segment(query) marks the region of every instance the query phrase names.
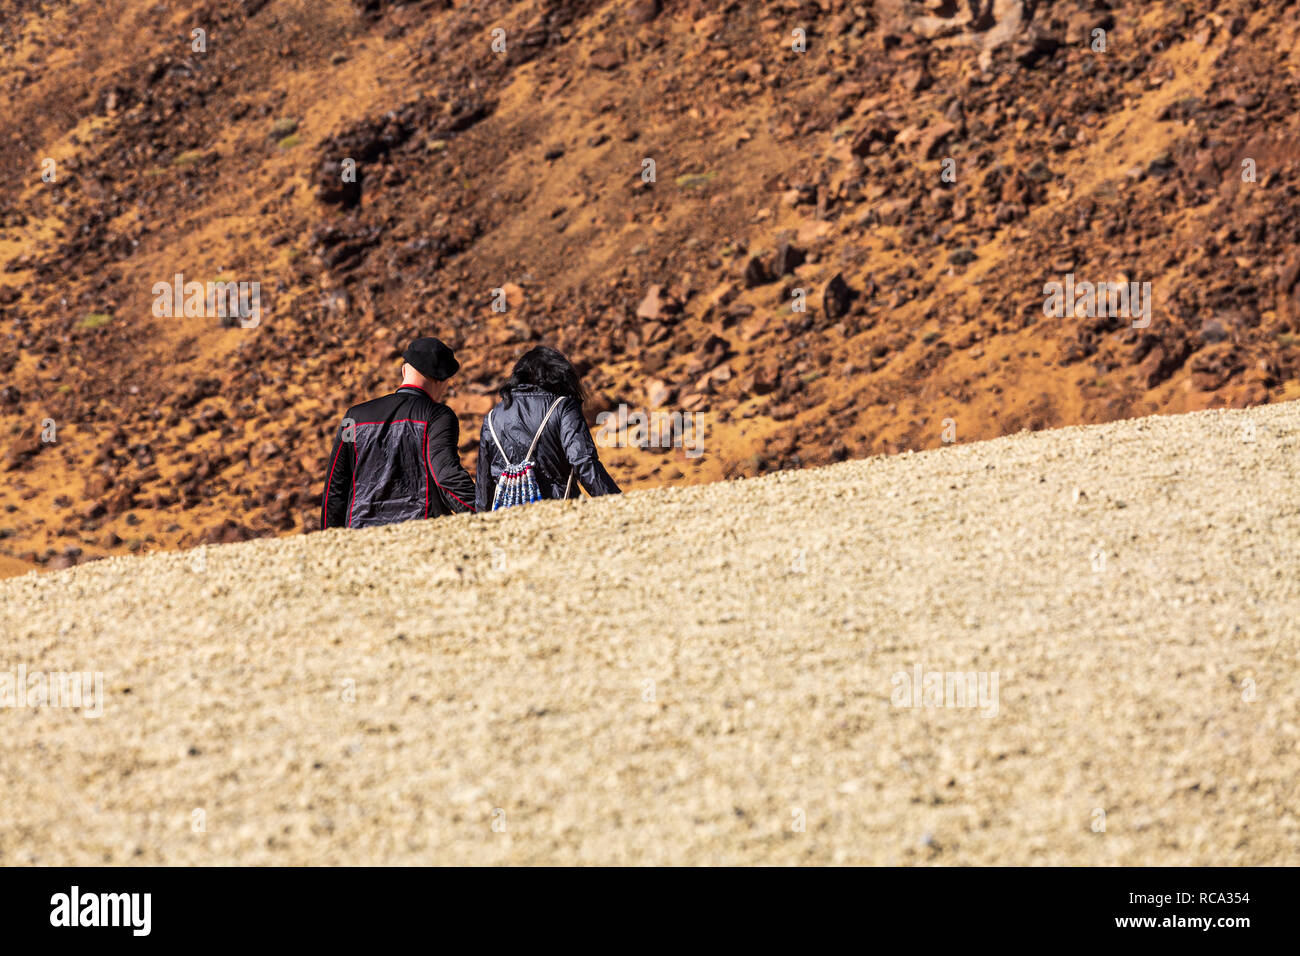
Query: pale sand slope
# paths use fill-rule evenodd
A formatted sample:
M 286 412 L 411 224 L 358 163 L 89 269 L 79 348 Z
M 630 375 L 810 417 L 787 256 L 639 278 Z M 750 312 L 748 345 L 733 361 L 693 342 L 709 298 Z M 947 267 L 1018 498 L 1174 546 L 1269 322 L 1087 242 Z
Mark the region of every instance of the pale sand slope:
M 343 531 L 107 562 L 0 582 L 3 669 L 103 670 L 108 698 L 100 720 L 50 708 L 0 710 L 0 863 L 924 863 L 1243 864 L 1300 862 L 1297 654 L 1300 649 L 1300 404 L 1054 431 L 750 480 L 355 532 Z M 924 670 L 998 672 L 997 710 L 893 707 L 893 674 Z

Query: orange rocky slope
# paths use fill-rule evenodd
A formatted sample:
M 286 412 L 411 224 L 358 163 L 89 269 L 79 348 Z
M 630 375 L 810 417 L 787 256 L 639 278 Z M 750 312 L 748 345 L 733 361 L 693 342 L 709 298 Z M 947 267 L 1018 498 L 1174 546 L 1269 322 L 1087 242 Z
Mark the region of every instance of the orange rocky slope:
M 400 345 L 417 333 L 439 334 L 461 351 L 464 367 L 453 398 L 471 468 L 482 414 L 515 355 L 535 342 L 553 343 L 583 363 L 599 410 L 659 406 L 705 414 L 705 450 L 609 449 L 610 469 L 626 487 L 701 481 L 939 444 L 1020 430 L 1296 397 L 1300 355 L 1295 4 L 1036 2 L 558 2 L 486 3 L 260 0 L 86 5 L 18 0 L 0 22 L 0 146 L 11 170 L 0 204 L 0 416 L 0 534 L 6 569 L 314 528 L 326 444 L 346 404 L 393 385 Z M 256 329 L 207 318 L 155 318 L 153 286 L 178 274 L 260 282 L 264 315 Z M 1151 282 L 1155 309 L 1145 329 L 1119 317 L 1045 317 L 1043 285 L 1070 275 L 1091 281 Z M 358 161 L 359 186 L 340 183 L 342 159 Z M 807 311 L 791 311 L 795 289 L 807 290 Z M 493 312 L 493 289 L 504 289 L 508 312 Z M 206 51 L 192 49 L 193 28 L 205 29 Z M 54 421 L 57 441 L 41 442 L 44 420 Z

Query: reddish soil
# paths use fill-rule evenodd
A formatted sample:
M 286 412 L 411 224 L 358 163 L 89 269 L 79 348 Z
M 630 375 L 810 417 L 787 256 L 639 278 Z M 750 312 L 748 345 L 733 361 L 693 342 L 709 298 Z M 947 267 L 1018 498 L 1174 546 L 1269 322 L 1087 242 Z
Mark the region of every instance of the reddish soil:
M 394 386 L 403 344 L 418 333 L 442 336 L 463 359 L 450 403 L 461 416 L 463 452 L 472 470 L 481 416 L 517 354 L 539 341 L 562 348 L 586 370 L 595 413 L 623 404 L 703 412 L 709 428 L 700 458 L 675 450 L 609 449 L 604 457 L 625 488 L 700 482 L 941 444 L 1019 431 L 1300 397 L 1299 124 L 1296 3 L 971 0 L 782 3 L 302 0 L 91 4 L 10 0 L 0 18 L 0 152 L 8 159 L 0 218 L 0 575 L 105 556 L 314 529 L 330 434 L 347 405 Z M 153 285 L 174 276 L 260 282 L 264 314 L 256 329 L 202 317 L 155 318 Z M 1072 273 L 1080 280 L 1151 282 L 1155 308 L 1146 328 L 1119 316 L 1047 318 L 1043 285 Z M 357 160 L 360 184 L 341 183 L 343 159 Z M 206 29 L 206 52 L 192 50 L 193 28 Z M 508 312 L 493 312 L 494 289 L 504 289 Z M 792 311 L 795 289 L 806 290 L 807 311 Z

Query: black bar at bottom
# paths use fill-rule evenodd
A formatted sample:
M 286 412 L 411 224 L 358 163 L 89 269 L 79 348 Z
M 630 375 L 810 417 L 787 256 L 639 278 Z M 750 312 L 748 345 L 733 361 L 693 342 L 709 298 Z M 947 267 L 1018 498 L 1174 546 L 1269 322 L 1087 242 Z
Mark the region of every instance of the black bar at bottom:
M 730 950 L 743 941 L 772 946 L 780 935 L 795 934 L 803 943 L 840 938 L 854 946 L 883 941 L 892 932 L 945 948 L 957 942 L 1118 941 L 1226 946 L 1288 936 L 1294 870 L 1206 868 L 1078 869 L 559 869 L 543 871 L 523 869 L 253 868 L 0 868 L 0 916 L 7 945 L 30 939 L 118 940 L 128 946 L 196 941 L 208 945 L 248 942 L 341 945 L 405 936 L 448 943 L 465 932 L 487 945 L 585 942 L 616 947 L 631 943 L 698 946 L 716 941 Z

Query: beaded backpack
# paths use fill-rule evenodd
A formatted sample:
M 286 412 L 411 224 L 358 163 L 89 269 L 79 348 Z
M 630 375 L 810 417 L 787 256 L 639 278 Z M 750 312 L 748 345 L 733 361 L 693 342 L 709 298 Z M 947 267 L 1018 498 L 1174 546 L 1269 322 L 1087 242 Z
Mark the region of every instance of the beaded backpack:
M 497 436 L 492 419 L 492 412 L 488 417 L 488 426 L 503 461 L 503 468 L 494 493 L 492 510 L 541 501 L 542 497 L 536 476 L 536 465 L 533 456 L 540 438 L 553 411 L 563 401 L 562 397 L 556 399 L 547 411 L 534 436 L 524 460 L 518 464 L 512 464 Z M 570 489 L 566 484 L 566 498 Z M 572 472 L 569 479 L 571 485 Z

